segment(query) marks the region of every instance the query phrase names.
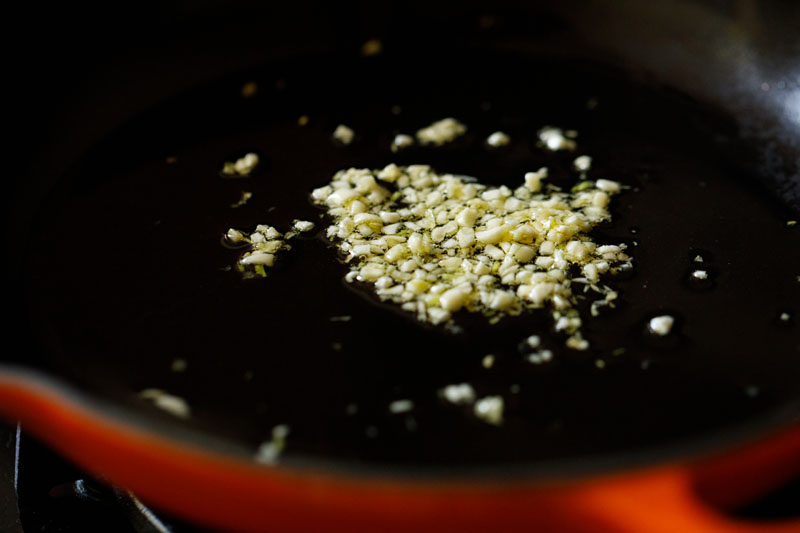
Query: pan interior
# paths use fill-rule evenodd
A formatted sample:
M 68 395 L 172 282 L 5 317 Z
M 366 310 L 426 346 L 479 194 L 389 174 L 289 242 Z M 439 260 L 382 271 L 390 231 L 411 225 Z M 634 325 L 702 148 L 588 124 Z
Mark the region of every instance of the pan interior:
M 799 207 L 779 204 L 749 169 L 750 147 L 741 145 L 728 119 L 669 89 L 634 81 L 623 73 L 589 63 L 553 61 L 515 54 L 473 53 L 426 57 L 306 58 L 213 83 L 165 103 L 111 135 L 65 176 L 41 211 L 25 260 L 34 318 L 39 326 L 43 367 L 86 390 L 150 417 L 170 418 L 136 395 L 145 388 L 159 388 L 187 400 L 193 416 L 174 422 L 233 440 L 255 450 L 278 423 L 290 426 L 284 462 L 316 457 L 354 465 L 463 467 L 536 463 L 601 453 L 641 451 L 746 423 L 797 400 L 800 375 L 798 328 L 800 227 L 787 227 Z M 518 186 L 525 172 L 548 166 L 553 184 L 568 188 L 579 181 L 571 162 L 581 153 L 593 156 L 590 178 L 618 180 L 631 188 L 613 200 L 613 219 L 592 233 L 598 243 L 627 243 L 636 268 L 632 276 L 606 279 L 621 295 L 618 307 L 590 318 L 587 299 L 580 304 L 590 351 L 566 351 L 546 312 L 536 312 L 490 324 L 481 316 L 456 316 L 461 333 L 426 327 L 341 280 L 347 270 L 323 236 L 297 239 L 264 279 L 242 279 L 233 267 L 240 252 L 219 245 L 228 227 L 251 229 L 262 222 L 287 231 L 293 219 L 313 220 L 323 229 L 326 221 L 307 196 L 342 168 L 425 163 L 440 171 L 474 176 L 485 183 Z M 469 126 L 467 134 L 442 148 L 414 147 L 392 154 L 392 138 L 451 115 Z M 469 407 L 449 405 L 436 394 L 442 386 L 470 382 L 479 396 L 500 395 L 505 401 L 504 424 L 495 427 L 476 418 Z M 536 130 L 547 124 L 578 131 L 577 152 L 548 152 L 537 146 Z M 221 165 L 253 150 L 262 160 L 249 179 L 222 179 Z M 660 343 L 643 333 L 648 318 L 665 312 L 676 317 L 675 333 Z M 555 355 L 548 364 L 530 365 L 519 343 L 535 333 Z M 699 254 L 713 281 L 701 291 L 686 280 Z M 356 142 L 344 147 L 330 138 L 338 123 L 356 131 Z M 510 146 L 489 150 L 484 140 L 497 129 L 510 134 Z M 410 413 L 391 414 L 388 404 L 404 398 L 414 402 Z M 258 84 L 256 95 L 243 99 L 240 88 L 250 80 Z M 232 208 L 244 190 L 254 194 L 245 205 Z M 496 356 L 491 369 L 481 365 L 486 354 Z M 172 368 L 175 359 L 187 363 L 180 373 Z

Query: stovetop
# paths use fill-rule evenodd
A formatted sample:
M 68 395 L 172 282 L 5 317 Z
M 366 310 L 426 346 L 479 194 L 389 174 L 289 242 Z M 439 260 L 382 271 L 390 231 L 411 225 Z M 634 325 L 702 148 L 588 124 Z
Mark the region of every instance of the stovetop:
M 0 425 L 0 533 L 84 533 L 88 531 L 112 531 L 116 533 L 215 533 L 210 530 L 196 527 L 175 518 L 150 509 L 132 494 L 91 477 L 18 428 Z
M 91 477 L 18 428 L 0 425 L 0 533 L 84 533 L 88 531 L 112 531 L 120 533 L 215 533 L 149 508 L 132 494 Z M 751 520 L 773 520 L 789 518 L 800 518 L 800 478 L 761 499 L 735 511 L 733 516 Z

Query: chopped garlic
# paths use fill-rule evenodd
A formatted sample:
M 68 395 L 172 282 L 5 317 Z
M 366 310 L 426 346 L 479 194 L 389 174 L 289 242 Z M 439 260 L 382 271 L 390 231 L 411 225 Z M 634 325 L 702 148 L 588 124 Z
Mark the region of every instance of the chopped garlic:
M 230 205 L 230 207 L 235 208 L 240 207 L 244 205 L 252 198 L 253 194 L 252 192 L 244 191 L 241 194 L 240 199 L 236 202 Z
M 455 139 L 464 134 L 467 130 L 466 126 L 453 118 L 445 118 L 417 131 L 416 136 L 420 144 L 440 146 Z
M 652 333 L 661 336 L 665 336 L 669 334 L 674 324 L 674 318 L 669 315 L 663 315 L 652 318 L 649 322 L 648 327 Z
M 273 440 L 279 440 L 283 441 L 288 437 L 290 430 L 288 426 L 284 424 L 276 425 L 272 430 L 272 436 Z
M 278 462 L 279 457 L 285 448 L 285 442 L 290 432 L 289 426 L 282 424 L 276 426 L 272 429 L 271 440 L 265 442 L 260 445 L 254 457 L 255 461 L 264 464 L 274 464 Z
M 390 148 L 392 152 L 397 152 L 402 149 L 410 147 L 414 144 L 414 138 L 409 135 L 403 134 L 399 134 L 395 136 Z
M 389 411 L 394 414 L 404 413 L 412 410 L 414 406 L 413 402 L 407 399 L 403 399 L 394 401 L 389 404 Z
M 541 168 L 535 172 L 529 172 L 525 174 L 524 179 L 525 187 L 527 187 L 531 192 L 536 193 L 540 192 L 541 188 L 541 180 L 547 177 L 548 172 L 547 168 Z
M 234 228 L 230 228 L 226 234 L 226 238 L 232 243 L 237 243 L 241 242 L 245 239 L 242 233 Z
M 152 401 L 155 406 L 179 418 L 188 418 L 191 414 L 191 410 L 187 402 L 182 398 L 167 393 L 160 389 L 154 388 L 150 388 L 141 391 L 138 396 L 143 399 Z
M 595 182 L 595 186 L 600 190 L 605 192 L 614 194 L 620 192 L 621 188 L 620 183 L 610 180 L 600 179 Z
M 490 424 L 499 425 L 503 422 L 504 401 L 503 398 L 499 396 L 487 396 L 477 401 L 474 406 L 474 414 L 479 418 Z
M 312 230 L 315 226 L 313 222 L 309 221 L 299 220 L 295 220 L 293 223 L 293 229 L 300 232 L 307 232 Z
M 459 310 L 466 303 L 468 295 L 464 289 L 460 288 L 453 288 L 442 294 L 439 298 L 439 302 L 442 308 L 450 312 Z
M 785 312 L 782 312 L 779 318 L 782 322 L 789 322 L 789 321 L 791 317 L 789 313 Z
M 700 280 L 705 280 L 708 278 L 708 274 L 706 270 L 696 270 L 691 273 L 693 278 Z
M 467 383 L 457 384 L 449 385 L 440 390 L 440 395 L 449 402 L 455 404 L 469 404 L 474 402 L 476 397 L 474 389 Z
M 569 348 L 582 351 L 588 349 L 589 345 L 588 341 L 582 338 L 578 335 L 573 335 L 568 338 L 565 345 Z
M 578 157 L 574 160 L 573 165 L 575 169 L 581 172 L 587 172 L 591 167 L 592 157 L 585 155 L 583 155 Z
M 487 369 L 492 367 L 494 364 L 495 360 L 495 356 L 492 354 L 488 354 L 482 358 L 482 366 Z
M 249 254 L 243 257 L 240 261 L 241 264 L 246 265 L 256 265 L 273 266 L 275 257 L 274 254 L 256 251 Z
M 226 176 L 234 176 L 245 177 L 249 176 L 258 164 L 259 162 L 259 156 L 254 153 L 246 153 L 243 157 L 238 159 L 234 162 L 225 162 L 221 173 Z
M 333 134 L 333 138 L 343 144 L 347 145 L 351 144 L 355 136 L 355 132 L 350 128 L 343 124 L 338 125 Z
M 249 243 L 251 248 L 241 256 L 238 263 L 239 270 L 251 276 L 253 272 L 261 276 L 266 276 L 264 267 L 273 267 L 276 258 L 275 254 L 279 251 L 290 248 L 280 233 L 272 226 L 262 224 L 257 226 L 255 231 L 248 235 L 241 231 L 231 228 L 226 234 L 226 238 L 232 243 Z M 253 271 L 247 271 L 244 267 L 251 267 Z M 291 237 L 292 233 L 286 236 Z
M 546 148 L 552 151 L 565 150 L 573 151 L 576 147 L 576 143 L 572 140 L 565 137 L 563 132 L 561 129 L 552 127 L 547 127 L 540 130 L 538 134 L 540 140 Z
M 463 309 L 495 314 L 494 320 L 505 314 L 517 315 L 529 308 L 551 306 L 559 313 L 558 330 L 574 337 L 582 323 L 574 308 L 576 299 L 572 292 L 571 265 L 580 266 L 586 278 L 578 278 L 606 298 L 596 305 L 610 305 L 617 293 L 596 283 L 604 273 L 631 266 L 624 244 L 598 246 L 587 236 L 592 227 L 610 217 L 607 207 L 611 193 L 594 188 L 592 183 L 576 192 L 541 192 L 541 179 L 547 175 L 547 168 L 525 175 L 525 185 L 514 191 L 504 186 L 492 188 L 461 176 L 440 175 L 424 164 L 401 167 L 391 164 L 379 171 L 353 168 L 336 173 L 330 184 L 312 191 L 313 202 L 326 206 L 333 221 L 325 233 L 336 242 L 351 266 L 345 280 L 371 283 L 380 299 L 394 302 L 423 321 L 435 324 L 448 323 L 454 313 Z M 569 341 L 572 348 L 586 349 L 588 342 L 577 336 Z M 393 196 L 381 181 L 393 182 L 399 188 Z
M 493 147 L 497 147 L 506 146 L 510 144 L 511 138 L 505 133 L 501 131 L 498 131 L 491 134 L 486 140 L 487 144 Z
M 553 352 L 549 350 L 543 350 L 529 354 L 528 353 L 527 359 L 529 363 L 536 364 L 540 364 L 552 360 Z

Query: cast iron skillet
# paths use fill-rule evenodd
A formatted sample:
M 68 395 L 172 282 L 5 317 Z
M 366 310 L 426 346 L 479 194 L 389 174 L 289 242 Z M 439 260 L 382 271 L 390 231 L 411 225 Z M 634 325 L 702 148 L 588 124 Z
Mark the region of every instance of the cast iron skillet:
M 502 16 L 474 19 L 487 37 L 421 50 L 387 36 L 384 55 L 361 59 L 354 50 L 300 55 L 180 93 L 106 136 L 65 172 L 26 227 L 29 253 L 22 265 L 29 327 L 39 346 L 4 368 L 4 407 L 77 460 L 161 504 L 217 525 L 258 530 L 268 523 L 299 529 L 347 516 L 341 527 L 372 527 L 379 520 L 400 528 L 421 522 L 433 527 L 483 527 L 487 520 L 518 526 L 534 515 L 542 526 L 591 529 L 601 506 L 618 514 L 606 528 L 637 528 L 637 516 L 613 502 L 654 491 L 685 511 L 663 527 L 725 527 L 699 511 L 680 489 L 686 469 L 649 470 L 618 479 L 586 476 L 706 454 L 792 424 L 798 418 L 798 340 L 793 319 L 800 285 L 796 284 L 798 233 L 785 223 L 798 215 L 796 80 L 754 75 L 734 56 L 737 71 L 726 74 L 725 42 L 747 49 L 741 38 L 730 41 L 719 21 L 698 10 L 716 40 L 702 72 L 686 57 L 667 78 L 677 91 L 660 83 L 674 58 L 663 56 L 658 38 L 599 57 L 587 52 L 586 43 L 598 38 L 613 52 L 614 39 L 584 26 L 581 39 L 557 30 L 533 40 Z M 581 149 L 595 157 L 594 177 L 616 178 L 632 188 L 616 201 L 614 221 L 595 232 L 599 241 L 628 243 L 638 266 L 633 276 L 609 281 L 623 292 L 623 305 L 587 324 L 594 349 L 586 354 L 563 351 L 545 316 L 534 314 L 488 326 L 483 319 L 459 317 L 460 334 L 425 328 L 340 282 L 344 268 L 322 238 L 302 239 L 266 279 L 244 280 L 229 268 L 237 254 L 216 242 L 225 229 L 266 222 L 286 229 L 293 218 L 322 220 L 305 195 L 342 167 L 421 162 L 495 183 L 514 184 L 525 171 L 546 164 L 560 185 L 575 183 L 568 155 L 543 153 L 535 144 L 535 129 L 549 123 L 578 129 Z M 467 380 L 482 394 L 502 394 L 508 403 L 503 427 L 490 427 L 437 399 L 437 387 Z M 446 149 L 389 153 L 390 137 L 452 114 L 470 125 L 470 134 Z M 797 471 L 796 431 L 741 457 L 727 475 L 759 466 L 761 483 Z M 269 470 L 241 465 L 280 422 L 293 431 L 280 467 Z M 147 387 L 158 387 L 187 398 L 194 411 L 189 421 L 176 421 L 135 396 Z M 692 478 L 706 496 L 729 504 L 758 490 L 721 490 L 717 468 L 692 466 Z M 248 181 L 223 180 L 215 174 L 222 162 L 253 149 L 264 162 Z M 517 347 L 529 333 L 541 333 L 556 355 L 554 364 L 533 368 Z M 647 318 L 666 311 L 679 317 L 676 334 L 663 343 L 642 334 Z M 709 286 L 690 287 L 685 279 L 699 254 L 712 277 Z M 329 132 L 343 121 L 360 134 L 349 148 L 331 143 Z M 508 149 L 489 150 L 481 141 L 496 128 L 510 132 L 515 141 Z M 387 414 L 389 401 L 413 398 L 416 410 L 404 416 Z M 243 100 L 239 87 L 252 79 L 260 85 L 258 96 Z M 670 14 L 627 11 L 618 15 L 669 20 Z M 248 205 L 230 208 L 242 189 L 255 193 Z M 496 366 L 486 371 L 479 362 L 489 352 L 496 354 Z M 158 476 L 138 469 L 147 460 L 162 467 Z M 422 34 L 438 27 L 435 15 L 419 24 Z M 189 362 L 185 373 L 170 369 L 175 358 Z M 588 516 L 565 518 L 562 509 L 582 509 Z M 220 500 L 213 510 L 201 502 L 212 494 Z M 305 113 L 311 121 L 302 128 L 295 121 Z

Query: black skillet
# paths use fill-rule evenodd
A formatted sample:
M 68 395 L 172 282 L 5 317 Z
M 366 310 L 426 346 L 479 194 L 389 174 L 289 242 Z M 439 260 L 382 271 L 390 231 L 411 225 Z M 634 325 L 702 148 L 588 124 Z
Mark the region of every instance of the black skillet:
M 363 58 L 353 46 L 311 51 L 224 76 L 225 68 L 208 67 L 195 78 L 219 78 L 175 94 L 121 126 L 80 152 L 42 201 L 20 200 L 14 236 L 24 235 L 26 253 L 19 274 L 26 309 L 22 332 L 36 347 L 8 356 L 3 383 L 32 383 L 74 398 L 96 415 L 228 457 L 250 457 L 278 423 L 292 428 L 281 469 L 396 479 L 525 480 L 669 461 L 739 442 L 798 421 L 800 353 L 796 322 L 800 295 L 800 233 L 786 222 L 799 218 L 797 74 L 786 69 L 792 48 L 759 41 L 758 17 L 773 21 L 792 12 L 718 13 L 701 4 L 615 10 L 588 4 L 575 13 L 508 8 L 456 18 L 453 28 L 441 33 L 444 11 L 408 14 L 422 40 L 400 36 L 400 20 L 381 33 L 383 54 Z M 484 318 L 457 316 L 458 332 L 425 327 L 341 279 L 346 270 L 322 234 L 299 240 L 265 279 L 244 279 L 231 267 L 240 252 L 220 245 L 226 228 L 268 223 L 286 230 L 295 217 L 327 222 L 306 196 L 339 169 L 425 162 L 440 170 L 471 175 L 489 183 L 515 185 L 527 170 L 549 166 L 554 183 L 568 187 L 576 182 L 570 155 L 546 153 L 535 144 L 535 130 L 548 123 L 578 130 L 580 151 L 594 156 L 592 177 L 618 180 L 631 188 L 614 200 L 614 220 L 594 232 L 598 241 L 629 244 L 636 268 L 632 275 L 607 280 L 623 294 L 619 307 L 586 322 L 592 349 L 585 353 L 564 350 L 545 313 L 533 313 L 489 325 Z M 479 395 L 500 394 L 507 400 L 504 425 L 493 427 L 438 399 L 436 389 L 457 382 L 472 382 Z M 389 152 L 392 136 L 453 115 L 469 125 L 469 134 L 448 147 Z M 193 416 L 179 421 L 136 396 L 145 388 L 161 388 L 188 400 Z M 235 180 L 218 176 L 222 163 L 251 150 L 263 160 L 251 178 Z M 519 344 L 534 332 L 557 354 L 550 365 L 529 365 Z M 662 312 L 678 317 L 675 333 L 665 340 L 646 335 L 645 321 Z M 46 435 L 49 421 L 10 403 L 3 408 Z M 339 122 L 353 126 L 358 136 L 350 147 L 334 143 L 329 135 Z M 507 148 L 489 149 L 483 139 L 500 128 L 515 140 Z M 698 255 L 711 277 L 702 287 L 687 279 Z M 411 414 L 390 414 L 387 405 L 398 398 L 415 401 Z M 709 33 L 706 38 L 676 32 L 690 25 Z M 245 99 L 240 88 L 253 80 L 260 89 Z M 246 205 L 233 208 L 243 190 L 254 193 Z M 480 363 L 488 352 L 497 360 L 490 370 Z M 398 10 L 365 14 L 379 21 Z M 62 452 L 92 463 L 63 443 Z M 175 360 L 186 361 L 185 371 L 174 371 Z

